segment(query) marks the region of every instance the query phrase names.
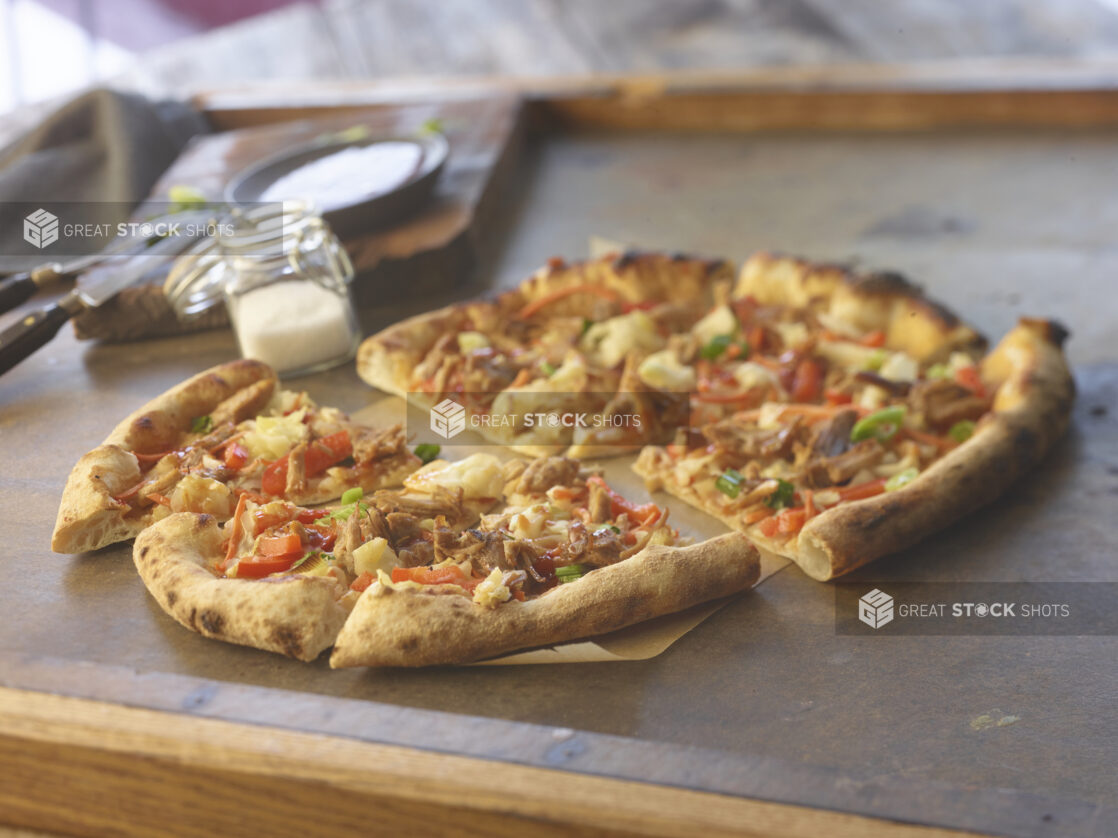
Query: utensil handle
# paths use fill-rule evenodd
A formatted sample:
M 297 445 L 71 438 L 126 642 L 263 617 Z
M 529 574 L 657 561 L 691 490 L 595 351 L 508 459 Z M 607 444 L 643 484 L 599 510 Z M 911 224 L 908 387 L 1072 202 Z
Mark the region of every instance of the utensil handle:
M 0 333 L 0 375 L 6 372 L 51 340 L 71 317 L 72 313 L 60 305 L 54 304 L 30 313 Z
M 9 311 L 31 298 L 37 289 L 37 285 L 30 273 L 21 273 L 4 278 L 0 283 L 0 313 Z

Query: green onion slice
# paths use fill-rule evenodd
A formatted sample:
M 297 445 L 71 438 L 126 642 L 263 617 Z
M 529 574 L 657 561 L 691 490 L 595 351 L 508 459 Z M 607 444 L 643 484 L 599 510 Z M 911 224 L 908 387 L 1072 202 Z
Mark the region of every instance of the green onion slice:
M 909 483 L 918 476 L 919 470 L 915 467 L 909 467 L 889 478 L 885 484 L 885 490 L 888 492 L 896 491 Z
M 572 582 L 580 578 L 587 572 L 588 568 L 583 564 L 573 564 L 558 567 L 554 570 L 560 583 L 567 583 Z
M 975 430 L 975 423 L 970 420 L 961 420 L 953 425 L 948 432 L 948 436 L 953 440 L 960 443 L 964 442 L 972 436 Z
M 733 336 L 728 334 L 714 336 L 701 348 L 700 353 L 701 357 L 706 360 L 715 360 L 723 354 L 733 342 Z
M 786 508 L 791 506 L 793 502 L 794 488 L 793 484 L 782 479 L 778 479 L 778 487 L 765 499 L 765 504 L 771 508 L 776 509 Z
M 736 470 L 728 467 L 716 481 L 715 485 L 718 490 L 732 499 L 737 498 L 745 478 Z
M 547 361 L 543 361 L 540 366 L 544 373 L 549 377 L 555 374 L 557 370 L 556 366 Z
M 213 428 L 213 421 L 211 415 L 204 415 L 192 419 L 191 424 L 191 432 L 194 433 L 204 434 L 210 432 Z
M 439 456 L 441 448 L 438 444 L 428 443 L 421 443 L 415 447 L 415 453 L 421 460 L 425 464 L 429 463 Z
M 342 495 L 340 500 L 342 505 L 352 505 L 363 498 L 363 490 L 359 487 L 355 487 L 345 491 Z
M 925 379 L 932 380 L 949 378 L 951 374 L 947 365 L 942 363 L 936 363 L 927 369 L 925 375 Z
M 904 406 L 893 406 L 876 411 L 862 418 L 853 426 L 850 437 L 852 441 L 858 442 L 870 439 L 876 439 L 886 441 L 892 438 L 900 428 L 906 413 Z

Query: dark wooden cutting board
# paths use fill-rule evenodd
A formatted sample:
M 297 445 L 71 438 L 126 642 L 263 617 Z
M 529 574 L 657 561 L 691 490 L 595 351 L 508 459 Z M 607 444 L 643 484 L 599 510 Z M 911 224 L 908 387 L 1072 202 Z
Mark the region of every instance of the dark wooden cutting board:
M 371 306 L 453 288 L 467 279 L 486 237 L 492 207 L 513 166 L 522 109 L 518 97 L 492 96 L 446 102 L 358 107 L 324 117 L 312 110 L 282 112 L 285 119 L 299 119 L 196 137 L 157 183 L 150 196 L 152 201 L 166 201 L 169 187 L 182 183 L 200 190 L 207 198 L 220 199 L 227 182 L 248 165 L 287 149 L 339 131 L 363 125 L 371 136 L 407 136 L 415 133 L 431 120 L 437 120 L 450 145 L 450 155 L 428 204 L 396 225 L 349 238 L 344 243 L 357 271 L 354 288 L 357 305 Z M 102 307 L 83 313 L 73 322 L 78 339 L 126 340 L 225 326 L 228 321 L 221 306 L 188 323 L 179 323 L 161 291 L 165 271 L 154 274 L 147 282 L 127 290 Z M 142 206 L 135 217 L 146 217 Z M 80 282 L 95 275 L 91 270 Z

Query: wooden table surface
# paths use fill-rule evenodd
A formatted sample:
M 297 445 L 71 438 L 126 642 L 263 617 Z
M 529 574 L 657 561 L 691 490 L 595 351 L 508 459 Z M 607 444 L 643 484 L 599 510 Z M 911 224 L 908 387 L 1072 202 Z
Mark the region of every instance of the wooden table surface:
M 204 640 L 171 623 L 145 593 L 124 545 L 81 557 L 56 557 L 46 548 L 59 492 L 70 466 L 128 411 L 189 374 L 234 356 L 232 335 L 220 332 L 126 345 L 80 345 L 67 333 L 0 381 L 0 504 L 8 585 L 0 593 L 0 822 L 87 835 L 128 822 L 132 834 L 158 834 L 156 805 L 169 805 L 182 834 L 233 828 L 246 796 L 286 781 L 291 803 L 253 823 L 281 834 L 309 828 L 340 835 L 359 826 L 361 807 L 378 806 L 386 825 L 403 828 L 428 806 L 431 831 L 450 834 L 568 828 L 599 834 L 942 834 L 939 829 L 1022 836 L 1106 836 L 1118 833 L 1115 637 L 838 637 L 833 630 L 833 591 L 790 568 L 722 610 L 656 659 L 621 664 L 339 672 Z M 497 256 L 480 271 L 480 286 L 508 287 L 552 255 L 579 256 L 592 233 L 640 245 L 741 257 L 761 247 L 903 270 L 995 338 L 1021 314 L 1053 315 L 1068 324 L 1080 395 L 1069 434 L 1028 482 L 980 514 L 861 573 L 866 580 L 1116 581 L 1114 501 L 1118 463 L 1118 351 L 1113 340 L 1118 129 L 1036 130 L 943 130 L 932 133 L 557 134 L 533 140 L 518 196 L 504 205 Z M 347 366 L 298 383 L 322 401 L 354 411 L 379 398 Z M 995 708 L 1021 718 L 1011 726 L 976 731 L 970 721 Z M 364 313 L 367 332 L 406 312 L 397 308 Z

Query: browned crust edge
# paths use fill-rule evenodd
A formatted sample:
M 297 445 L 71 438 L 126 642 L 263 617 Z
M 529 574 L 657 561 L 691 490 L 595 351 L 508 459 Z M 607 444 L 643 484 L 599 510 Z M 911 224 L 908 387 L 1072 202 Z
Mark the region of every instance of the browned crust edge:
M 1066 429 L 1074 396 L 1074 382 L 1061 348 L 1068 331 L 1055 321 L 1023 319 L 982 362 L 984 378 L 998 385 L 992 413 L 980 422 L 973 437 L 936 462 L 903 489 L 831 508 L 807 522 L 794 547 L 750 534 L 750 538 L 765 550 L 791 558 L 812 578 L 824 581 L 843 575 L 882 556 L 906 548 L 992 501 L 1036 464 Z M 729 527 L 738 528 L 737 519 L 707 510 L 693 492 L 675 483 L 670 472 L 658 470 L 645 454 L 632 467 L 654 487 L 661 488 L 722 520 Z
M 928 297 L 921 288 L 896 272 L 856 273 L 846 266 L 832 263 L 814 263 L 807 260 L 762 251 L 754 254 L 744 263 L 734 290 L 734 297 L 752 296 L 764 304 L 779 304 L 801 307 L 812 303 L 815 307 L 825 303 L 829 312 L 868 331 L 881 330 L 886 333 L 886 347 L 904 351 L 922 361 L 945 359 L 952 351 L 980 352 L 986 348 L 986 339 L 941 303 Z
M 459 595 L 388 589 L 375 584 L 361 597 L 337 639 L 330 663 L 332 667 L 373 666 L 411 667 L 472 662 L 520 649 L 552 645 L 595 636 L 750 588 L 759 579 L 760 565 L 758 551 L 740 534 L 732 533 L 685 547 L 650 546 L 630 559 L 598 570 L 573 583 L 564 584 L 537 599 L 524 602 L 510 601 L 488 610 Z
M 369 384 L 394 395 L 407 397 L 411 372 L 441 336 L 449 331 L 460 331 L 473 306 L 493 306 L 510 314 L 531 301 L 573 285 L 589 283 L 611 288 L 629 303 L 661 298 L 683 301 L 701 295 L 711 295 L 716 284 L 722 280 L 729 286 L 733 275 L 732 265 L 722 260 L 701 258 L 688 255 L 645 251 L 629 251 L 569 264 L 556 258 L 513 289 L 487 299 L 453 304 L 444 308 L 414 316 L 389 327 L 363 341 L 358 351 L 356 362 L 358 375 Z
M 163 610 L 183 626 L 207 637 L 278 653 L 304 661 L 311 661 L 332 644 L 348 613 L 338 602 L 340 583 L 328 577 L 286 577 L 262 580 L 228 579 L 214 576 L 206 566 L 220 555 L 223 533 L 213 516 L 179 512 L 161 520 L 139 534 L 133 548 L 133 561 L 146 587 Z
M 1055 321 L 1023 319 L 982 362 L 984 377 L 998 385 L 992 413 L 982 420 L 972 438 L 943 457 L 902 489 L 830 509 L 804 525 L 793 559 L 812 577 L 823 581 L 845 574 L 883 555 L 906 548 L 994 500 L 1037 463 L 1067 428 L 1076 388 L 1061 347 L 1068 331 Z
M 165 449 L 188 431 L 192 418 L 210 414 L 216 407 L 239 391 L 263 380 L 275 380 L 275 373 L 268 365 L 252 360 L 239 360 L 217 366 L 196 375 L 155 398 L 120 422 L 103 443 L 79 459 L 69 476 L 63 492 L 50 547 L 57 553 L 77 553 L 91 551 L 135 536 L 146 524 L 145 519 L 125 520 L 122 507 L 114 498 L 140 480 L 139 464 L 132 452 L 155 453 Z

